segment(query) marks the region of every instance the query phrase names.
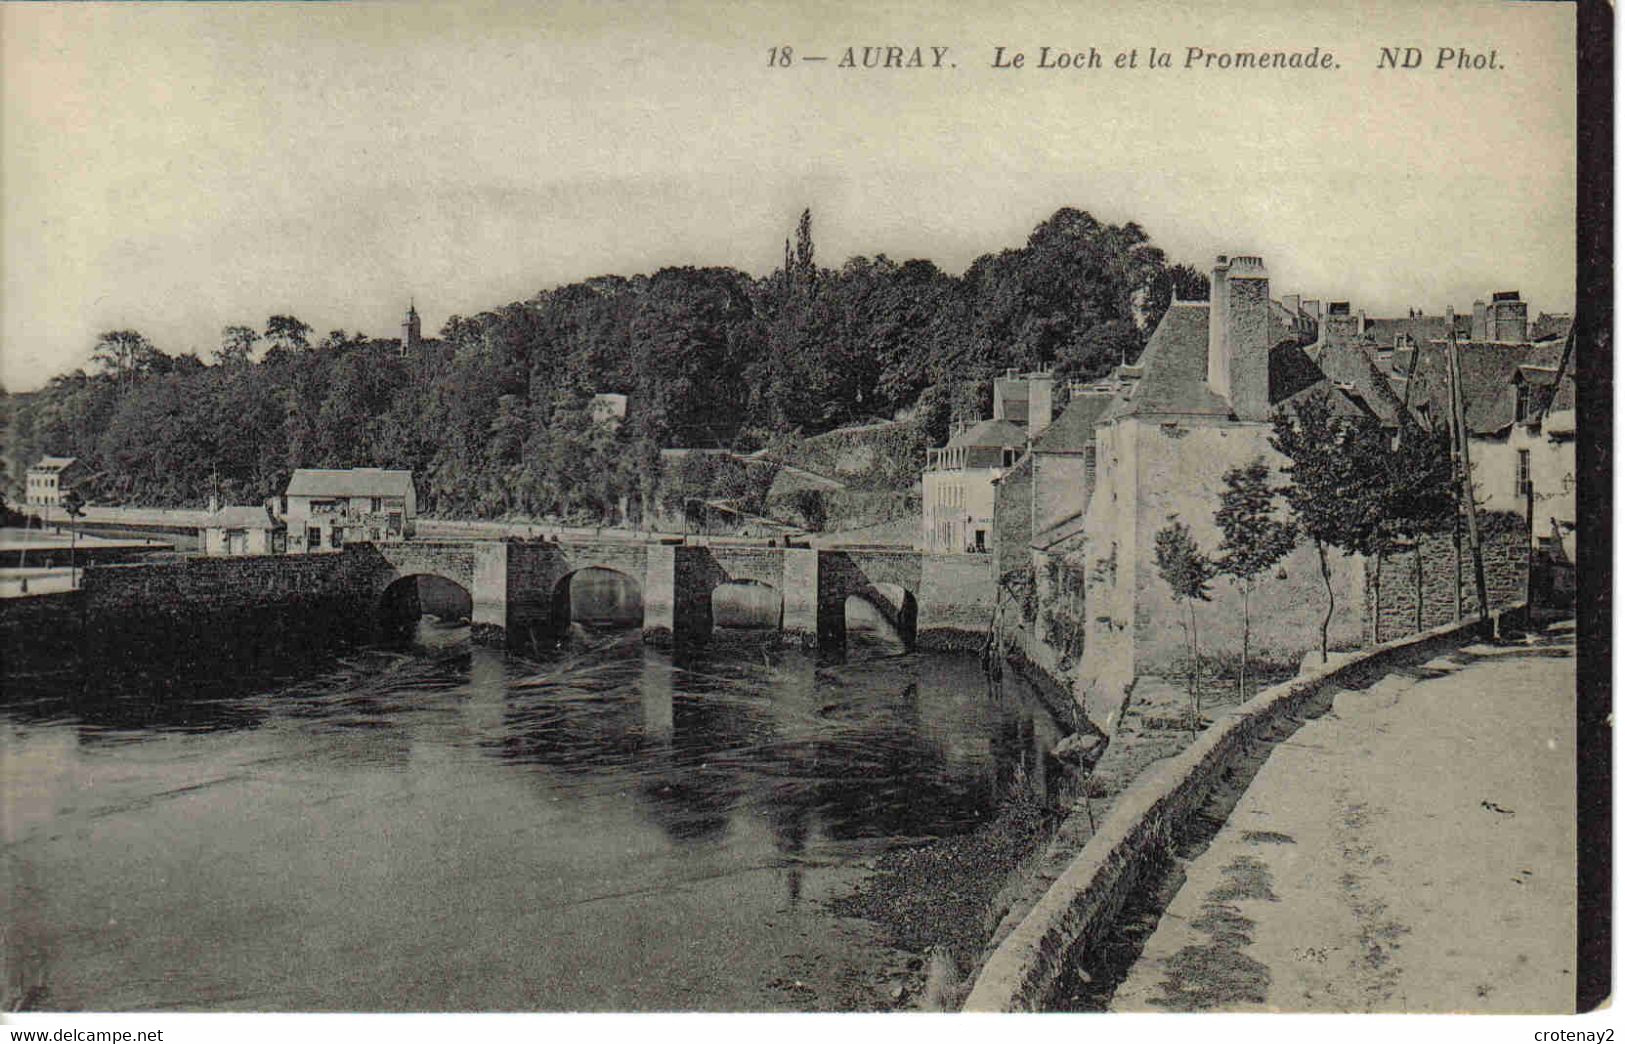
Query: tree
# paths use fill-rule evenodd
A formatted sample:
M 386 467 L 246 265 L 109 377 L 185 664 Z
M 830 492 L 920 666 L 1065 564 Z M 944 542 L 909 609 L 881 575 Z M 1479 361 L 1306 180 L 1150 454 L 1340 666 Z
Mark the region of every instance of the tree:
M 1417 585 L 1417 631 L 1422 630 L 1421 554 L 1420 541 L 1423 536 L 1443 529 L 1453 524 L 1459 512 L 1459 488 L 1456 484 L 1448 431 L 1429 431 L 1408 414 L 1402 414 L 1383 473 L 1384 484 L 1383 537 L 1377 549 L 1377 567 L 1374 584 L 1374 600 L 1380 607 L 1382 555 L 1391 549 L 1409 543 L 1414 547 Z M 1373 643 L 1381 643 L 1380 625 L 1381 613 L 1373 613 Z
M 1243 607 L 1243 635 L 1238 690 L 1241 699 L 1246 700 L 1246 678 L 1250 649 L 1250 595 L 1256 579 L 1290 553 L 1296 542 L 1296 528 L 1293 522 L 1276 517 L 1276 490 L 1270 485 L 1270 470 L 1263 458 L 1259 456 L 1247 465 L 1230 469 L 1224 476 L 1225 487 L 1214 519 L 1222 534 L 1215 566 L 1218 573 L 1230 577 L 1241 590 Z
M 251 361 L 253 351 L 260 338 L 260 334 L 251 328 L 239 325 L 229 325 L 222 330 L 221 343 L 215 352 L 215 362 L 220 365 L 244 365 Z
M 156 358 L 161 354 L 145 336 L 134 330 L 106 331 L 99 335 L 92 353 L 92 360 L 106 372 L 114 376 L 120 386 L 125 386 L 139 374 L 150 371 Z
M 268 319 L 264 333 L 265 338 L 272 347 L 285 351 L 307 351 L 310 347 L 308 336 L 313 330 L 309 325 L 290 315 L 273 315 Z
M 1158 532 L 1155 538 L 1155 563 L 1159 573 L 1178 599 L 1184 602 L 1189 613 L 1190 624 L 1186 630 L 1190 654 L 1188 680 L 1188 691 L 1191 702 L 1191 723 L 1194 736 L 1200 716 L 1200 656 L 1195 603 L 1210 600 L 1209 584 L 1214 574 L 1214 564 L 1199 548 L 1186 525 L 1174 520 Z
M 1392 537 L 1385 515 L 1392 505 L 1388 494 L 1391 445 L 1379 422 L 1368 415 L 1348 416 L 1335 413 L 1328 395 L 1322 392 L 1299 403 L 1294 409 L 1276 414 L 1271 444 L 1291 462 L 1283 469 L 1290 481 L 1282 491 L 1301 529 L 1315 543 L 1328 605 L 1320 627 L 1322 662 L 1328 661 L 1329 627 L 1336 606 L 1326 548 L 1337 547 L 1345 554 L 1379 555 Z
M 794 282 L 804 290 L 810 292 L 814 287 L 818 273 L 815 261 L 815 251 L 811 233 L 812 221 L 810 208 L 804 210 L 798 222 L 794 256 L 791 260 L 794 266 Z

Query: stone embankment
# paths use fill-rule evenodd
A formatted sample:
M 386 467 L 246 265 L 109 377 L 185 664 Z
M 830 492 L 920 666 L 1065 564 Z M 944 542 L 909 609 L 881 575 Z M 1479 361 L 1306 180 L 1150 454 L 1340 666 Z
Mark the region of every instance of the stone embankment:
M 984 965 L 963 1007 L 970 1011 L 1034 1011 L 1043 1009 L 1062 972 L 1103 938 L 1122 904 L 1140 882 L 1146 871 L 1160 862 L 1216 788 L 1236 775 L 1250 758 L 1292 733 L 1304 719 L 1320 713 L 1333 690 L 1362 682 L 1402 664 L 1421 661 L 1479 634 L 1487 625 L 1474 621 L 1444 626 L 1380 645 L 1338 664 L 1312 671 L 1262 692 L 1207 729 L 1186 749 L 1143 775 L 1123 793 L 1085 845 L 1037 903 L 1004 938 Z M 1488 626 L 1499 627 L 1503 618 L 1521 613 L 1521 605 L 1496 613 Z

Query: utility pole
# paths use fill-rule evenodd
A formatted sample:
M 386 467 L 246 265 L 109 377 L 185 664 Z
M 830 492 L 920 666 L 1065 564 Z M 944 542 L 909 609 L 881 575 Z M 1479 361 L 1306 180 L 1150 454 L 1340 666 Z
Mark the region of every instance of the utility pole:
M 1473 488 L 1469 436 L 1465 414 L 1457 338 L 1453 325 L 1448 332 L 1448 367 L 1453 424 L 1456 432 L 1457 462 L 1466 514 L 1469 546 L 1472 555 L 1476 590 L 1478 599 L 1480 620 L 1488 620 L 1487 590 Z

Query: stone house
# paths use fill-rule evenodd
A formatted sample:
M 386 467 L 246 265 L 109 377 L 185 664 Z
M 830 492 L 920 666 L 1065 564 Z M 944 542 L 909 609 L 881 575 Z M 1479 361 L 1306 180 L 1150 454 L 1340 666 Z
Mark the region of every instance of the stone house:
M 340 549 L 348 542 L 397 542 L 413 536 L 417 511 L 412 471 L 372 468 L 349 469 L 298 469 L 290 480 L 284 497 L 288 552 L 297 554 Z
M 61 507 L 64 495 L 85 476 L 86 468 L 74 457 L 44 456 L 26 472 L 25 501 L 28 505 L 47 509 Z
M 1027 454 L 995 482 L 995 537 L 993 543 L 998 575 L 1027 566 L 1030 546 L 1036 535 L 1049 530 L 1064 519 L 1080 517 L 1094 487 L 1096 467 L 1094 425 L 1111 405 L 1118 386 L 1112 381 L 1074 387 L 1067 407 L 1033 441 Z
M 1259 257 L 1219 258 L 1214 267 L 1210 302 L 1174 301 L 1154 331 L 1130 380 L 1095 422 L 1095 480 L 1084 515 L 1085 637 L 1075 690 L 1091 720 L 1108 732 L 1115 724 L 1123 702 L 1140 677 L 1179 674 L 1185 663 L 1184 610 L 1155 569 L 1155 534 L 1173 521 L 1188 525 L 1200 548 L 1212 554 L 1221 538 L 1213 518 L 1227 471 L 1261 457 L 1277 468 L 1284 463 L 1270 445 L 1273 415 L 1311 396 L 1324 395 L 1339 412 L 1368 409 L 1327 377 L 1295 339 L 1285 337 L 1271 306 L 1268 271 Z M 1315 549 L 1304 545 L 1297 549 L 1254 590 L 1252 638 L 1255 657 L 1294 667 L 1307 650 L 1316 647 L 1327 600 Z M 1335 646 L 1357 645 L 1362 633 L 1363 572 L 1359 564 L 1333 552 L 1328 558 L 1335 604 L 1329 635 Z M 1213 586 L 1213 603 L 1198 610 L 1203 655 L 1240 649 L 1241 614 L 1230 584 L 1218 579 Z
M 213 511 L 199 530 L 200 547 L 203 554 L 211 556 L 264 555 L 285 553 L 287 549 L 287 525 L 273 514 L 270 505 L 262 506 L 226 506 Z

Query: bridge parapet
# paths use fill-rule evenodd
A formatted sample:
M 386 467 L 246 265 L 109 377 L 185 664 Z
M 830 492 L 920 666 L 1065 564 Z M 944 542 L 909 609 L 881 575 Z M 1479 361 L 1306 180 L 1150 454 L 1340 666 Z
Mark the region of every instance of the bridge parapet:
M 366 553 L 375 564 L 375 599 L 394 581 L 410 575 L 438 575 L 468 589 L 474 606 L 474 629 L 485 640 L 540 641 L 568 622 L 567 578 L 586 568 L 608 569 L 634 580 L 642 596 L 644 638 L 655 644 L 701 642 L 712 632 L 712 594 L 723 584 L 747 582 L 772 587 L 782 600 L 781 629 L 785 640 L 837 647 L 845 642 L 845 602 L 854 595 L 872 604 L 911 646 L 978 648 L 990 620 L 994 594 L 991 563 L 985 556 L 925 555 L 910 549 L 874 548 L 817 549 L 667 542 L 508 540 L 415 542 L 374 545 Z

